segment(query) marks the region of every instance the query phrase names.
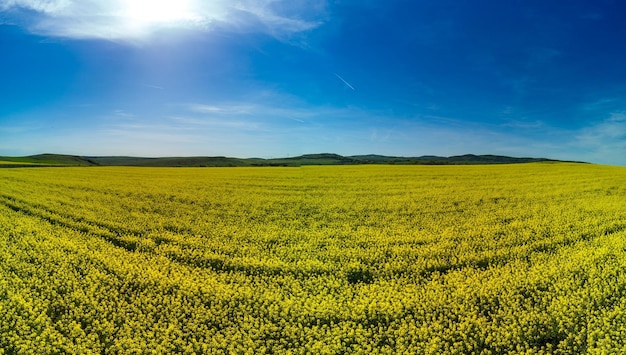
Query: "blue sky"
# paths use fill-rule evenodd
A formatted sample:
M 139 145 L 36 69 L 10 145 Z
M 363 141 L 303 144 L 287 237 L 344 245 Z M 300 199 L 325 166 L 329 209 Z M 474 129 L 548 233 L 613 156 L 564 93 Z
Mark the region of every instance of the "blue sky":
M 276 0 L 0 0 L 0 155 L 27 155 L 45 152 L 90 155 L 284 157 L 308 153 L 331 152 L 347 155 L 376 153 L 402 156 L 476 154 L 546 157 L 626 166 L 626 20 L 626 3 L 619 1 L 476 0 L 472 1 Z

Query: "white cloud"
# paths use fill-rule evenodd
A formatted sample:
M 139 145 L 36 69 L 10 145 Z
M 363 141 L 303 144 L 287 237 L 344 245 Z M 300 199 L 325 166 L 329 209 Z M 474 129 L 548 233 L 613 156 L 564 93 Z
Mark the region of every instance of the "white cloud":
M 511 119 L 502 124 L 503 127 L 507 127 L 515 129 L 538 129 L 544 126 L 544 122 L 543 122 L 539 120 L 528 121 L 524 120 L 517 120 Z
M 601 146 L 611 141 L 620 140 L 620 141 L 626 138 L 626 113 L 622 112 L 614 112 L 606 119 L 592 126 L 583 129 L 577 137 L 580 141 L 589 145 Z
M 28 28 L 31 32 L 48 36 L 79 39 L 102 39 L 118 41 L 144 41 L 154 34 L 165 29 L 176 29 L 208 31 L 218 28 L 239 32 L 263 32 L 281 38 L 317 27 L 321 23 L 319 17 L 323 15 L 325 4 L 324 0 L 319 0 L 312 3 L 283 0 L 215 0 L 211 1 L 195 0 L 8 0 L 0 4 L 0 10 Z
M 349 111 L 345 109 L 319 107 L 313 108 L 305 106 L 294 106 L 275 104 L 267 104 L 252 102 L 241 102 L 239 103 L 227 103 L 207 104 L 197 103 L 184 105 L 184 109 L 190 112 L 212 117 L 228 118 L 237 117 L 256 117 L 266 119 L 288 119 L 302 123 L 313 118 L 332 115 L 337 116 L 344 116 Z
M 581 154 L 591 161 L 599 163 L 626 165 L 626 112 L 613 112 L 605 119 L 592 125 L 582 128 L 575 135 L 572 144 L 580 150 Z
M 258 131 L 262 130 L 261 124 L 255 121 L 238 119 L 236 120 L 229 120 L 210 118 L 196 118 L 180 116 L 169 117 L 170 124 L 173 128 L 188 127 L 193 130 L 204 129 L 208 128 L 213 129 L 223 129 L 221 128 L 254 131 Z
M 127 111 L 121 110 L 116 110 L 115 109 L 114 114 L 116 117 L 127 118 L 134 118 L 135 116 L 134 114 L 126 112 Z
M 191 104 L 187 106 L 188 110 L 193 112 L 205 114 L 228 115 L 245 115 L 252 114 L 255 110 L 254 111 L 255 105 L 244 103 L 246 104 L 217 105 L 209 104 Z
M 0 10 L 6 10 L 10 9 L 14 7 L 20 7 L 44 13 L 53 14 L 61 11 L 71 3 L 70 0 L 5 0 L 0 6 Z

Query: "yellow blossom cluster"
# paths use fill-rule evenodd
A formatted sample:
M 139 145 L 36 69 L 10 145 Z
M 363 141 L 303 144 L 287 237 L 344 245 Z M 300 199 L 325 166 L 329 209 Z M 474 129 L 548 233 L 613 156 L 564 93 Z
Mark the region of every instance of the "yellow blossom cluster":
M 314 166 L 298 168 L 140 168 L 132 167 L 14 168 L 0 169 L 0 354 L 129 354 L 172 353 L 199 354 L 607 354 L 626 352 L 626 168 L 587 164 L 537 163 L 513 165 L 452 166 Z

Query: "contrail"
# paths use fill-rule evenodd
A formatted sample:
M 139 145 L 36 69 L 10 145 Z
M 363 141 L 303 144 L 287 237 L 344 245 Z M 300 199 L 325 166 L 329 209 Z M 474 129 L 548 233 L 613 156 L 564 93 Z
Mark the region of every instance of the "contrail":
M 336 73 L 333 74 L 338 78 L 347 86 L 354 91 L 355 91 L 355 88 L 349 83 L 339 75 Z

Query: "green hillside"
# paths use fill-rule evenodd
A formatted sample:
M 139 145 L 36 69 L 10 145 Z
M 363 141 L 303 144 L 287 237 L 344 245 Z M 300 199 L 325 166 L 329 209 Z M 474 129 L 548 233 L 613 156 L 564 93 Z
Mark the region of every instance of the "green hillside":
M 373 154 L 365 155 L 344 156 L 331 153 L 321 153 L 319 154 L 307 154 L 294 157 L 265 159 L 261 158 L 241 158 L 218 156 L 172 157 L 157 157 L 153 158 L 143 157 L 117 156 L 84 156 L 53 154 L 43 154 L 21 157 L 0 157 L 0 167 L 70 166 L 135 166 L 158 167 L 231 167 L 254 166 L 291 166 L 384 164 L 430 165 L 467 164 L 505 164 L 558 161 L 544 158 L 523 158 L 495 155 L 478 155 L 470 154 L 446 157 L 427 155 L 416 157 L 404 157 L 377 155 Z
M 0 157 L 0 166 L 16 167 L 21 166 L 85 166 L 98 165 L 84 157 L 71 155 L 53 154 L 45 153 L 47 154 L 43 154 L 20 157 Z
M 223 157 L 171 157 L 151 158 L 110 156 L 112 157 L 89 157 L 88 159 L 98 165 L 107 166 L 140 166 L 163 167 L 205 167 L 210 166 L 214 167 L 247 166 L 251 165 L 247 159 L 243 159 Z

